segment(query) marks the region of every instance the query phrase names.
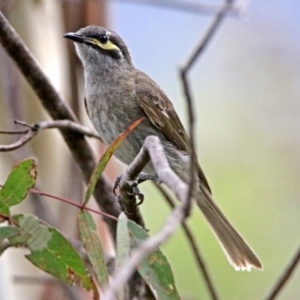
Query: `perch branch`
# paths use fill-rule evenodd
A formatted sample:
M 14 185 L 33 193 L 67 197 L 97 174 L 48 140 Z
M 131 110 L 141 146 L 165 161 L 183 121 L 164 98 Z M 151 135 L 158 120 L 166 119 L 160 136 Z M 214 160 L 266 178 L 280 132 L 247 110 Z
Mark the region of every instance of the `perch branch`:
M 170 167 L 159 138 L 155 136 L 149 136 L 145 139 L 142 149 L 128 168 L 138 171 L 142 169 L 148 161 L 150 157 L 155 170 L 160 180 L 166 184 L 175 194 L 180 201 L 180 205 L 174 209 L 165 222 L 160 231 L 139 245 L 134 251 L 129 259 L 118 271 L 112 278 L 111 284 L 104 293 L 104 299 L 109 300 L 115 299 L 115 294 L 129 279 L 142 259 L 148 254 L 155 249 L 173 235 L 180 223 L 188 216 L 188 207 L 190 207 L 191 198 L 187 197 L 189 188 L 173 171 Z

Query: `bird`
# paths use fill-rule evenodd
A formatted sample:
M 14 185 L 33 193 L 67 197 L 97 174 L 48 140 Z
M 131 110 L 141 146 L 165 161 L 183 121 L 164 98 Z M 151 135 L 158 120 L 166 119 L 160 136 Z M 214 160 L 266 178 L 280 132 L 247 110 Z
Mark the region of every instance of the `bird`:
M 114 31 L 98 26 L 87 26 L 75 32 L 66 33 L 63 37 L 74 41 L 76 52 L 83 66 L 85 86 L 85 107 L 90 120 L 105 144 L 109 145 L 119 134 L 123 132 L 136 120 L 144 118 L 143 122 L 130 133 L 114 154 L 122 162 L 129 165 L 139 152 L 145 139 L 151 135 L 158 136 L 163 146 L 165 154 L 172 169 L 184 182 L 188 183 L 190 178 L 190 162 L 189 139 L 188 135 L 176 112 L 172 103 L 161 87 L 146 74 L 135 67 L 128 48 L 122 38 Z M 225 216 L 212 197 L 211 189 L 197 159 L 196 163 L 197 175 L 196 202 L 208 222 L 219 242 L 230 264 L 237 270 L 251 270 L 251 268 L 262 269 L 262 265 L 259 258 Z M 150 175 L 156 175 L 151 162 L 142 171 Z

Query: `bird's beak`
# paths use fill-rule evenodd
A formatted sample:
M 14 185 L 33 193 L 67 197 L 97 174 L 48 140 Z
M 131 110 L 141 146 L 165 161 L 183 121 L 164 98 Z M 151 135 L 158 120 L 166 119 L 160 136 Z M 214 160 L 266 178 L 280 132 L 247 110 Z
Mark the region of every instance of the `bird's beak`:
M 70 32 L 70 33 L 63 34 L 65 35 L 62 37 L 69 39 L 73 41 L 73 42 L 84 43 L 86 42 L 86 38 L 82 35 L 75 33 Z

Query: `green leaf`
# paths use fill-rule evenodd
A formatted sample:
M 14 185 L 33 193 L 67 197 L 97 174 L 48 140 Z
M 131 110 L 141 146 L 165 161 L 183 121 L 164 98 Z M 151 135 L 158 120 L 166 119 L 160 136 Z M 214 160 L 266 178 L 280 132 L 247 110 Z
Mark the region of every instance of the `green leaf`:
M 0 213 L 8 217 L 10 213 L 10 207 L 14 205 L 19 204 L 27 195 L 30 189 L 34 186 L 37 175 L 37 166 L 35 160 L 31 159 L 28 159 L 21 162 L 15 166 L 12 170 L 3 186 L 0 191 Z
M 95 188 L 97 182 L 100 176 L 104 170 L 111 157 L 116 150 L 120 145 L 126 138 L 144 119 L 145 118 L 141 118 L 133 123 L 122 133 L 111 143 L 101 158 L 93 172 L 90 179 L 85 196 L 83 204 L 84 207 L 88 202 Z
M 117 240 L 116 261 L 116 268 L 118 268 L 125 262 L 129 259 L 130 248 L 131 244 L 130 236 L 127 223 L 128 223 L 128 220 L 125 214 L 122 212 L 119 216 L 118 220 L 117 229 Z
M 92 217 L 88 211 L 84 210 L 80 210 L 78 213 L 78 226 L 80 237 L 91 263 L 93 266 L 98 280 L 102 289 L 108 284 L 108 272 L 106 267 L 103 248 L 96 232 L 96 226 L 94 221 Z
M 129 232 L 127 222 L 128 224 L 128 220 L 125 214 L 122 212 L 119 216 L 118 220 L 117 229 L 117 238 L 116 263 L 115 265 L 116 273 L 120 267 L 129 259 L 129 256 L 131 244 L 131 238 Z M 124 299 L 125 292 L 122 288 L 118 293 L 118 299 Z
M 84 262 L 75 249 L 71 246 L 69 242 L 59 231 L 33 216 L 18 215 L 13 217 L 14 223 L 21 229 L 21 235 L 17 237 L 9 238 L 10 244 L 16 246 L 25 246 L 32 250 L 30 254 L 25 256 L 27 259 L 39 268 L 50 274 L 56 278 L 64 282 L 72 285 L 79 281 L 84 288 L 89 291 L 92 290 L 94 294 L 94 299 L 99 299 L 97 288 L 92 278 L 88 273 Z
M 154 292 L 157 299 L 162 300 L 176 300 L 181 299 L 177 291 L 172 271 L 170 266 L 166 258 L 159 248 L 148 255 L 139 265 L 137 269 L 140 274 L 151 288 Z M 141 242 L 149 238 L 149 237 L 145 230 L 140 226 L 133 222 L 129 220 L 128 223 L 128 227 L 137 245 Z
M 6 238 L 13 237 L 11 236 L 18 235 L 20 233 L 20 229 L 18 227 L 12 226 L 2 226 L 4 227 L 0 227 L 0 240 L 2 240 Z

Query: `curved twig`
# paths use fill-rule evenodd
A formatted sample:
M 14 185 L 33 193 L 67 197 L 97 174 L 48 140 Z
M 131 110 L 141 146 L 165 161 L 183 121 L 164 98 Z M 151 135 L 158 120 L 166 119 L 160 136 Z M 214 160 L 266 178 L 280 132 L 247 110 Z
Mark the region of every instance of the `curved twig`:
M 180 205 L 176 207 L 166 220 L 160 231 L 142 243 L 135 249 L 129 259 L 114 275 L 109 286 L 104 294 L 104 299 L 109 300 L 115 299 L 115 294 L 128 280 L 135 270 L 137 266 L 144 257 L 158 247 L 173 235 L 182 221 L 188 216 L 188 208 L 192 199 L 187 197 L 189 188 L 187 184 L 182 181 L 174 172 L 170 167 L 167 158 L 166 158 L 162 144 L 157 136 L 148 136 L 145 140 L 142 148 L 131 164 L 127 168 L 126 172 L 130 174 L 135 173 L 139 173 L 146 165 L 150 159 L 157 174 L 160 180 L 166 184 L 175 194 L 180 201 Z
M 19 148 L 26 144 L 42 130 L 48 129 L 59 128 L 69 129 L 77 133 L 78 133 L 101 140 L 99 135 L 93 131 L 75 122 L 68 120 L 59 120 L 55 121 L 45 121 L 31 125 L 21 121 L 14 121 L 18 124 L 24 126 L 29 127 L 29 129 L 22 131 L 17 132 L 26 134 L 16 142 L 8 145 L 0 145 L 0 152 L 11 151 Z M 1 133 L 4 131 L 0 131 L 0 135 Z M 10 131 L 5 131 L 6 133 Z
M 269 295 L 264 299 L 267 300 L 272 300 L 276 298 L 287 282 L 288 281 L 295 270 L 300 261 L 300 247 L 299 247 L 289 263 L 283 273 L 282 273 L 277 281 L 269 293 Z

